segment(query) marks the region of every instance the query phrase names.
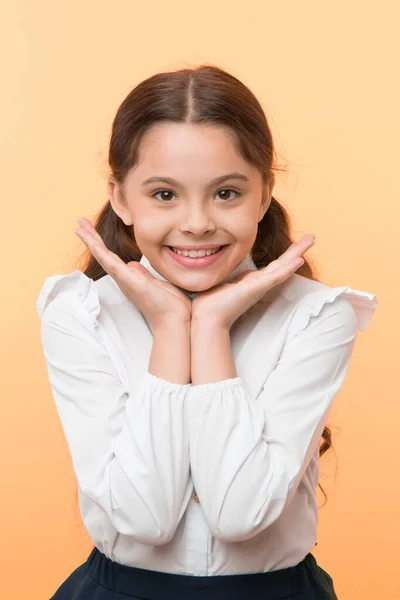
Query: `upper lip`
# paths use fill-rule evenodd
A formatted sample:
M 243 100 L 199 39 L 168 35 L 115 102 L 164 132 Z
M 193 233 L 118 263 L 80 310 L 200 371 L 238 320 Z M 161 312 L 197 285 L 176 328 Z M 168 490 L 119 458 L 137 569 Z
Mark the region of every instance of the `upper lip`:
M 181 250 L 188 250 L 186 251 L 195 250 L 211 250 L 222 247 L 223 244 L 215 245 L 217 244 L 210 244 L 206 245 L 197 245 L 191 246 L 171 245 L 170 247 Z

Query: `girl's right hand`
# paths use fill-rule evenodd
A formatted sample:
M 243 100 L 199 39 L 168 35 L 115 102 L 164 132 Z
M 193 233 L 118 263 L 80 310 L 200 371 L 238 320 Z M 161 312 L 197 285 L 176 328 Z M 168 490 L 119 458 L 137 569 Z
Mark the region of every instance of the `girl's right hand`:
M 114 253 L 106 247 L 101 237 L 86 218 L 79 218 L 78 222 L 80 227 L 74 232 L 83 242 L 100 265 L 114 280 L 125 295 L 144 315 L 151 323 L 154 329 L 163 327 L 173 322 L 186 323 L 190 324 L 192 303 L 190 297 L 171 283 L 157 279 L 142 265 L 136 261 L 125 263 Z

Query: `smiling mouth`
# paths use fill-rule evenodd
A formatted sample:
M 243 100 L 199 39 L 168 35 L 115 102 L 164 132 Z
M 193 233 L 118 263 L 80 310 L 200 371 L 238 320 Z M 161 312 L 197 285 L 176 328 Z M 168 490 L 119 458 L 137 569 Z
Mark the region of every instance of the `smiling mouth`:
M 186 268 L 201 269 L 208 267 L 218 262 L 220 258 L 224 255 L 230 245 L 226 244 L 219 247 L 216 251 L 211 254 L 203 254 L 199 256 L 193 250 L 192 256 L 188 256 L 174 251 L 171 246 L 164 246 L 164 249 L 176 263 Z
M 201 249 L 197 250 L 181 250 L 177 251 L 174 247 L 168 246 L 170 250 L 177 254 L 181 256 L 186 256 L 190 258 L 190 252 L 199 252 L 203 251 Z M 205 250 L 206 254 L 198 258 L 202 258 L 206 256 L 210 256 L 214 254 L 217 254 L 222 248 L 226 246 L 227 245 L 222 245 L 220 246 L 215 248 L 211 250 Z M 187 252 L 187 255 L 182 253 Z M 193 257 L 191 258 L 195 258 L 197 257 Z

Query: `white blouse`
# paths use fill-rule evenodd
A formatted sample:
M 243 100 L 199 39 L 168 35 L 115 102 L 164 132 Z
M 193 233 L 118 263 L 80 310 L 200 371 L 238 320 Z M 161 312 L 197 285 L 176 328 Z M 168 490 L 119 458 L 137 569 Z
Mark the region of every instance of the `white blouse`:
M 151 325 L 108 275 L 95 282 L 79 271 L 46 278 L 36 303 L 41 322 L 41 337 L 51 388 L 69 449 L 78 483 L 80 509 L 84 525 L 97 548 L 115 562 L 144 569 L 199 576 L 262 572 L 296 566 L 316 544 L 318 516 L 316 490 L 319 478 L 319 446 L 334 398 L 344 382 L 358 330 L 365 330 L 378 304 L 375 295 L 345 287 L 331 287 L 295 274 L 272 290 L 235 322 L 231 330 L 231 342 L 237 377 L 208 384 L 183 385 L 163 380 L 147 372 L 153 340 Z M 245 269 L 257 269 L 249 254 L 224 282 Z M 155 277 L 163 279 L 143 255 L 141 261 Z

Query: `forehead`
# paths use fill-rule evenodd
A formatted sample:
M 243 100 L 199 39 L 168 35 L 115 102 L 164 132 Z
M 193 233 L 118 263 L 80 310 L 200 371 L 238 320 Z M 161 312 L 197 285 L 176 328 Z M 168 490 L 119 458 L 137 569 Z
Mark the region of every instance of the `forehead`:
M 173 168 L 192 169 L 201 167 L 218 169 L 227 167 L 246 168 L 251 168 L 239 152 L 238 142 L 235 133 L 227 127 L 212 124 L 197 124 L 162 122 L 154 125 L 145 133 L 140 143 L 137 168 L 145 167 L 147 169 Z

